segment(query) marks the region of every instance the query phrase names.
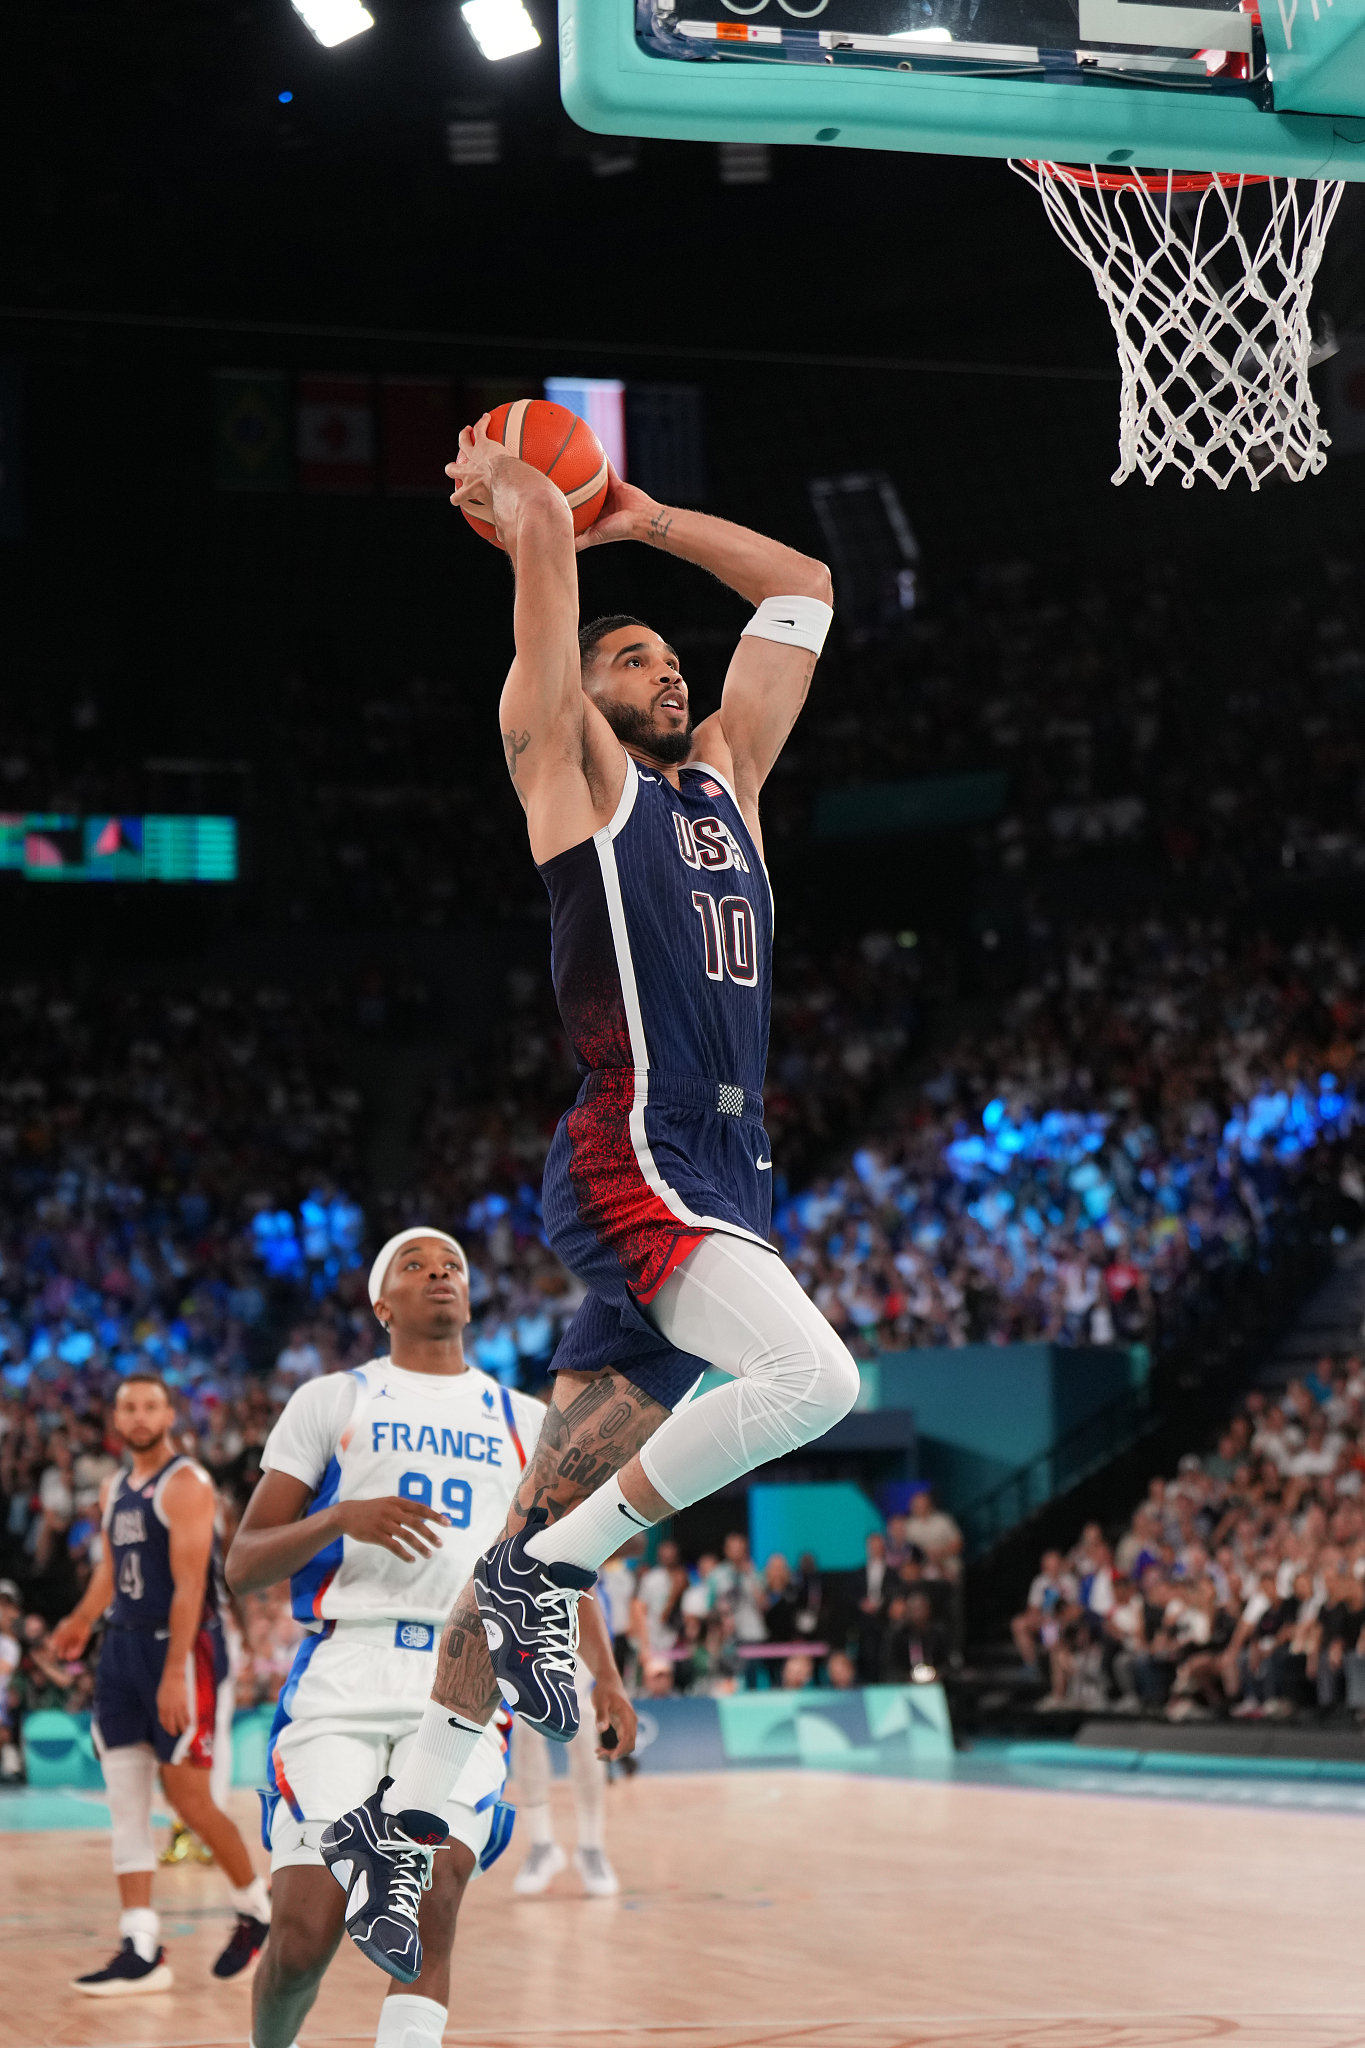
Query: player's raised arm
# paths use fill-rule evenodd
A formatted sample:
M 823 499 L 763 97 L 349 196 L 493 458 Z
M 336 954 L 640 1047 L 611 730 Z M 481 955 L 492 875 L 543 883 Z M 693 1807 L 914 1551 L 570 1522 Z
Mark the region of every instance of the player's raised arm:
M 832 613 L 832 582 L 826 565 L 764 535 L 712 516 L 659 504 L 612 473 L 608 497 L 601 517 L 577 542 L 580 549 L 622 539 L 635 539 L 703 567 L 757 607 L 727 672 L 720 711 L 697 727 L 692 758 L 710 762 L 731 780 L 751 831 L 758 838 L 758 796 L 803 705 Z
M 578 645 L 578 590 L 572 514 L 563 492 L 539 471 L 487 437 L 486 417 L 460 435 L 460 455 L 448 471 L 455 483 L 451 502 L 493 524 L 515 572 L 514 637 L 516 653 L 501 696 L 500 728 L 509 774 L 527 816 L 533 856 L 541 862 L 590 835 L 618 801 L 625 767 L 621 750 L 583 696 Z

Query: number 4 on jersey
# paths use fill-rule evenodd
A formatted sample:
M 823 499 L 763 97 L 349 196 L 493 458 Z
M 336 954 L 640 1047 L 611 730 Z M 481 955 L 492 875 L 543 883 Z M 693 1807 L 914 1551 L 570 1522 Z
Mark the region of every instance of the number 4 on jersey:
M 723 897 L 718 903 L 708 892 L 697 890 L 692 893 L 692 902 L 702 921 L 704 937 L 706 974 L 713 982 L 728 978 L 740 986 L 755 987 L 759 978 L 754 912 L 747 898 L 736 895 Z

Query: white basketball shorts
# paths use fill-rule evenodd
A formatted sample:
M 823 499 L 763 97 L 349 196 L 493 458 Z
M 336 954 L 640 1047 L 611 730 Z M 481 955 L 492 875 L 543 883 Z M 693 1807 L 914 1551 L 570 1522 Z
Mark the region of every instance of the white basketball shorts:
M 337 1621 L 328 1634 L 305 1637 L 281 1694 L 272 1735 L 269 1774 L 271 1792 L 278 1793 L 268 1825 L 272 1871 L 295 1866 L 323 1867 L 318 1845 L 325 1826 L 370 1797 L 384 1777 L 396 1776 L 430 1697 L 440 1630 L 435 1624 Z M 453 1839 L 468 1845 L 478 1860 L 487 1845 L 506 1771 L 505 1744 L 492 1723 L 460 1777 L 443 1814 Z

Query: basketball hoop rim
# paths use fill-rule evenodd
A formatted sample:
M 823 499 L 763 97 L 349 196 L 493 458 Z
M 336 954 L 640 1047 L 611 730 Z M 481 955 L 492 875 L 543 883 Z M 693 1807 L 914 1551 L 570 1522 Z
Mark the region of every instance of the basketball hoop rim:
M 1111 191 L 1141 188 L 1150 193 L 1172 192 L 1183 193 L 1210 190 L 1215 184 L 1224 188 L 1271 183 L 1270 174 L 1209 172 L 1147 171 L 1126 167 L 1111 168 L 1019 158 L 1022 167 L 1035 175 Z

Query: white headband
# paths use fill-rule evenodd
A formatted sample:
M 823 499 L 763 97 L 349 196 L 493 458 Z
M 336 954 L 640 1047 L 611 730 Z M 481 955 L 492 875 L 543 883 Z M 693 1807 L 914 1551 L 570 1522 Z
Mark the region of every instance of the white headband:
M 368 1293 L 372 1307 L 380 1297 L 389 1265 L 399 1249 L 406 1244 L 423 1240 L 434 1239 L 447 1245 L 457 1254 L 466 1282 L 469 1277 L 468 1259 L 462 1245 L 448 1233 L 432 1227 L 415 1227 L 403 1231 L 391 1237 L 378 1253 L 371 1267 L 368 1282 Z

